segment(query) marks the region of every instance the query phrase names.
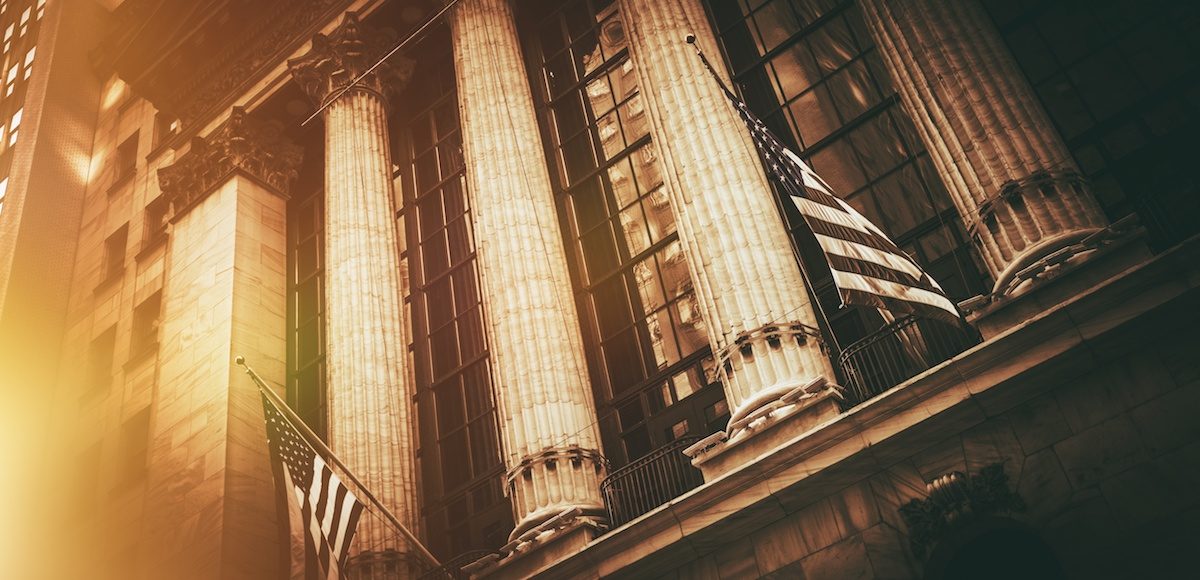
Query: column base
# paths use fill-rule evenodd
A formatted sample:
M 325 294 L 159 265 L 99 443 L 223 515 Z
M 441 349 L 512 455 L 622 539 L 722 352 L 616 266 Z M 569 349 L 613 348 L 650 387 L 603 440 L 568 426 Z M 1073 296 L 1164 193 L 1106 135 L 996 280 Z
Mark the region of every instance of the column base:
M 607 464 L 600 452 L 572 445 L 567 447 L 549 448 L 526 456 L 506 473 L 506 485 L 518 519 L 509 539 L 515 542 L 530 531 L 545 526 L 548 521 L 560 516 L 565 510 L 576 509 L 579 514 L 605 521 L 605 511 L 597 495 Z
M 495 553 L 462 567 L 462 571 L 472 578 L 502 577 L 507 578 L 530 578 L 544 568 L 577 553 L 602 532 L 597 520 L 583 514 L 579 508 L 570 508 L 547 520 L 541 525 L 526 532 L 519 538 L 512 541 Z
M 1004 288 L 998 288 L 990 294 L 965 301 L 959 306 L 966 312 L 968 321 L 977 328 L 985 340 L 995 336 L 1016 325 L 1152 257 L 1145 240 L 1144 231 L 1131 216 L 1105 229 L 1049 254 L 1014 274 Z
M 684 450 L 684 454 L 692 459 L 692 464 L 700 470 L 707 483 L 767 453 L 772 449 L 788 443 L 819 425 L 835 418 L 841 413 L 842 394 L 833 386 L 826 386 L 822 391 L 802 395 L 773 411 L 731 422 L 728 435 L 723 432 L 711 436 Z

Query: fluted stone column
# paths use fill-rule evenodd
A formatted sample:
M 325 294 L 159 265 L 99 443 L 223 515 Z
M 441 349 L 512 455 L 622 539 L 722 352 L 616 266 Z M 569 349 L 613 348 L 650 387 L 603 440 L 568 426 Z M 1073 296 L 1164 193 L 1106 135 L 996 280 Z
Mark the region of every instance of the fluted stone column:
M 1047 255 L 1072 244 L 1108 225 L 1105 217 L 1069 153 L 978 0 L 862 0 L 861 5 L 868 26 L 895 81 L 903 100 L 992 276 L 996 279 L 995 293 L 1005 293 L 1014 274 Z
M 458 90 L 462 115 L 463 144 L 488 322 L 488 332 L 506 460 L 508 484 L 517 523 L 513 538 L 570 507 L 580 507 L 586 515 L 600 516 L 604 511 L 598 488 L 603 472 L 595 415 L 574 300 L 552 192 L 512 12 L 507 0 L 462 0 L 451 19 Z
M 653 138 L 660 151 L 671 203 L 713 349 L 725 372 L 725 389 L 732 411 L 732 422 L 817 377 L 833 378 L 802 276 L 749 133 L 684 37 L 693 32 L 708 55 L 720 54 L 699 0 L 620 0 L 621 12 L 639 82 L 651 120 Z
M 343 23 L 328 36 L 316 35 L 310 53 L 289 62 L 294 77 L 316 103 L 328 105 L 324 112 L 326 158 L 325 163 L 326 301 L 329 445 L 355 474 L 411 531 L 417 529 L 418 509 L 411 402 L 413 391 L 406 369 L 391 158 L 389 147 L 385 92 L 405 81 L 411 72 L 411 63 L 395 57 L 343 94 L 341 90 L 373 64 L 392 42 L 388 36 L 363 29 L 354 13 L 346 13 Z M 360 566 L 410 552 L 411 547 L 376 517 L 362 519 L 351 553 L 351 562 Z

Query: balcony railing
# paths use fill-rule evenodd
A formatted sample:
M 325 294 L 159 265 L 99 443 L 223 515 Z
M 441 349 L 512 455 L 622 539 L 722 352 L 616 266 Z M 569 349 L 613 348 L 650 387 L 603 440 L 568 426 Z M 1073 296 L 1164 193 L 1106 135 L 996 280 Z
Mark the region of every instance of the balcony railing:
M 973 329 L 940 321 L 907 316 L 885 326 L 878 331 L 846 347 L 839 358 L 844 380 L 844 396 L 848 405 L 854 406 L 875 396 L 979 343 L 979 334 Z
M 622 525 L 688 491 L 702 484 L 703 478 L 700 471 L 691 465 L 690 459 L 681 452 L 702 438 L 684 436 L 613 472 L 601 484 L 601 491 L 612 528 Z

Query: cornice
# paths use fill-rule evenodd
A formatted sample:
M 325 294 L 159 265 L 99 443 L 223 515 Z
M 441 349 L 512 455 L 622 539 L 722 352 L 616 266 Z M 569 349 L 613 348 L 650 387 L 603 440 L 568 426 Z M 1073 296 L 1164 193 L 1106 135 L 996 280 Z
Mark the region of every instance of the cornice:
M 277 4 L 264 21 L 271 24 L 260 35 L 248 38 L 247 42 L 231 44 L 223 51 L 206 59 L 207 66 L 194 76 L 194 81 L 171 93 L 168 99 L 183 125 L 190 126 L 201 124 L 226 107 L 265 70 L 276 65 L 302 45 L 307 39 L 347 6 L 351 4 L 352 0 L 294 0 Z

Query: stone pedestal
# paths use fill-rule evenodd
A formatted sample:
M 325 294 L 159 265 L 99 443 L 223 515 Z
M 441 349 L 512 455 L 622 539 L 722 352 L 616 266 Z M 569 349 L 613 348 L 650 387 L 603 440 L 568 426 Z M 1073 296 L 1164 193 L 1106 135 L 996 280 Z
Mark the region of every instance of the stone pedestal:
M 469 574 L 473 578 L 533 578 L 549 567 L 582 551 L 600 532 L 595 523 L 585 519 L 578 519 L 565 527 L 555 529 L 520 543 L 502 559 L 498 560 L 494 557 L 486 557 L 465 567 L 463 571 Z
M 637 76 L 651 121 L 653 138 L 659 149 L 671 203 L 713 349 L 723 371 L 722 377 L 734 422 L 816 377 L 834 376 L 817 327 L 816 318 L 787 233 L 747 129 L 684 37 L 694 33 L 707 55 L 720 54 L 699 0 L 620 0 L 621 11 Z
M 684 451 L 692 460 L 693 465 L 700 469 L 705 481 L 710 482 L 724 474 L 748 462 L 765 455 L 780 446 L 788 444 L 818 426 L 841 415 L 841 396 L 836 390 L 828 387 L 820 391 L 785 405 L 770 413 L 763 413 L 761 417 L 750 420 L 730 438 L 726 439 L 720 434 L 701 441 Z
M 309 53 L 288 63 L 296 79 L 314 101 L 325 106 L 326 300 L 329 444 L 356 476 L 414 533 L 419 522 L 411 399 L 414 390 L 408 379 L 400 293 L 399 260 L 385 94 L 407 78 L 412 64 L 396 56 L 353 86 L 349 86 L 391 46 L 392 38 L 363 28 L 354 13 L 347 13 L 341 25 L 328 36 L 316 35 Z M 412 549 L 399 533 L 384 524 L 382 517 L 363 518 L 350 554 L 352 573 L 378 578 L 386 563 L 375 573 L 353 562 L 379 562 L 379 552 L 395 553 L 401 561 Z
M 992 295 L 1001 296 L 1014 291 L 1014 276 L 1051 254 L 1074 245 L 1109 225 L 1071 156 L 978 0 L 947 2 L 939 0 L 865 0 L 861 3 L 863 15 L 908 110 L 982 258 L 996 282 Z
M 458 91 L 462 113 L 463 144 L 482 281 L 501 430 L 504 443 L 508 490 L 515 510 L 514 538 L 568 508 L 578 507 L 582 516 L 603 516 L 599 486 L 604 470 L 580 330 L 551 188 L 512 12 L 507 0 L 463 0 L 451 17 Z

